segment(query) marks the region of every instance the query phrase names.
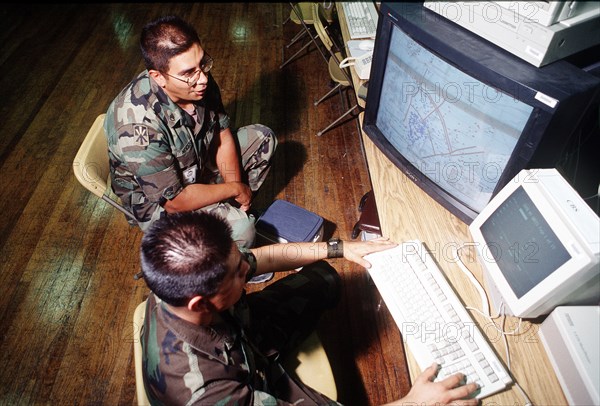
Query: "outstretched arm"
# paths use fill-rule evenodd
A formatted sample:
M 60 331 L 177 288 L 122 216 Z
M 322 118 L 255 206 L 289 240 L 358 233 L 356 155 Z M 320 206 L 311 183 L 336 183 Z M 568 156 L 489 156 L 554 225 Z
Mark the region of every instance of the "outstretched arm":
M 327 242 L 318 242 L 314 243 L 307 242 L 303 243 L 287 243 L 270 245 L 252 249 L 257 261 L 257 275 L 270 272 L 287 271 L 327 258 Z M 398 245 L 386 238 L 379 238 L 368 241 L 343 241 L 343 257 L 364 267 L 370 267 L 370 264 L 362 258 L 369 253 L 380 251 L 391 248 Z

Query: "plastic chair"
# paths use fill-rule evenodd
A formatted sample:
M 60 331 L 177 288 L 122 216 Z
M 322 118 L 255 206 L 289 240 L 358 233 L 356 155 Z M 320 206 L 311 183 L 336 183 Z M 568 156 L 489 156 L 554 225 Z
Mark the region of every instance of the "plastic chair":
M 323 394 L 333 400 L 337 400 L 337 391 L 332 371 L 327 355 L 317 334 L 314 331 L 303 343 L 298 349 L 297 353 L 291 354 L 289 358 L 284 361 L 283 365 L 289 372 L 291 369 L 302 382 Z M 142 371 L 142 349 L 140 335 L 140 331 L 144 321 L 146 306 L 146 301 L 142 301 L 136 308 L 134 312 L 133 323 L 134 360 L 136 384 L 136 393 L 138 406 L 147 406 L 150 404 L 144 387 Z
M 143 381 L 142 368 L 142 350 L 140 333 L 144 322 L 146 306 L 146 299 L 135 308 L 133 319 L 133 332 L 134 354 L 134 364 L 135 370 L 136 390 L 137 402 L 138 406 L 146 406 L 150 405 L 145 389 Z
M 291 8 L 289 18 L 288 16 L 288 21 L 291 21 L 298 25 L 302 28 L 295 36 L 285 47 L 289 49 L 292 45 L 305 36 L 310 33 L 310 30 L 306 30 L 302 24 L 303 21 L 308 27 L 313 24 L 312 11 L 312 3 L 308 2 L 301 2 L 297 3 L 289 3 Z
M 73 169 L 75 176 L 80 183 L 89 191 L 126 215 L 129 219 L 136 220 L 134 216 L 119 203 L 116 197 L 111 199 L 109 162 L 107 141 L 103 127 L 104 119 L 107 114 L 101 114 L 95 120 L 84 139 L 73 161 Z
M 328 98 L 334 93 L 342 89 L 353 88 L 350 73 L 345 69 L 339 67 L 340 63 L 343 58 L 341 52 L 336 51 L 335 46 L 325 27 L 325 18 L 320 3 L 313 3 L 313 25 L 321 41 L 329 53 L 328 64 L 329 73 L 331 78 L 336 84 L 333 88 L 313 104 L 316 106 Z M 358 104 L 355 104 L 321 131 L 317 132 L 317 136 L 320 136 L 335 126 L 346 117 L 359 107 Z M 358 92 L 358 97 L 366 99 L 366 87 L 362 85 Z
M 299 347 L 296 353 L 290 355 L 287 359 L 283 361 L 283 365 L 286 371 L 292 371 L 303 383 L 325 395 L 333 400 L 337 400 L 337 390 L 334 377 L 328 357 L 316 332 L 313 332 Z
M 310 38 L 300 49 L 280 65 L 280 69 L 281 69 L 294 60 L 313 43 L 313 39 L 317 38 L 315 32 L 309 27 L 313 25 L 312 6 L 312 2 L 302 2 L 294 3 L 290 2 L 291 11 L 287 21 L 291 21 L 301 26 L 301 29 L 285 47 L 287 49 L 304 37 L 308 34 Z

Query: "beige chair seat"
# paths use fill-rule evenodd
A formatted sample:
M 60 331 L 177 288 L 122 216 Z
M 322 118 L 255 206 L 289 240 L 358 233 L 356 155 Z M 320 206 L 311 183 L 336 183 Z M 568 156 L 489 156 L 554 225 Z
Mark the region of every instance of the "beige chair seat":
M 334 377 L 328 357 L 316 332 L 313 332 L 301 345 L 298 349 L 297 353 L 293 354 L 286 360 L 282 364 L 287 371 L 294 371 L 295 375 L 305 384 L 325 395 L 333 400 L 337 400 L 337 390 Z
M 333 400 L 337 400 L 337 391 L 331 367 L 326 353 L 316 332 L 309 336 L 299 348 L 297 353 L 289 357 L 284 363 L 284 367 L 289 367 L 303 383 L 324 394 Z M 137 404 L 140 406 L 146 406 L 150 404 L 147 397 L 143 383 L 142 368 L 142 349 L 140 337 L 140 330 L 144 321 L 146 305 L 146 301 L 142 301 L 136 308 L 134 312 L 133 324 L 134 359 L 135 371 Z

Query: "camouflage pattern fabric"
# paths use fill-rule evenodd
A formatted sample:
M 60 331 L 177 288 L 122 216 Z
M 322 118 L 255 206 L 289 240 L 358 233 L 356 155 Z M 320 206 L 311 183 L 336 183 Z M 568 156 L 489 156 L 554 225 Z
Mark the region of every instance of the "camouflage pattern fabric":
M 244 295 L 231 311 L 222 313 L 222 321 L 209 327 L 195 326 L 180 319 L 169 311 L 163 302 L 151 294 L 148 299 L 142 335 L 144 381 L 149 400 L 154 405 L 340 405 L 288 375 L 277 360 L 285 356 L 285 351 L 295 346 L 311 332 L 323 311 L 334 306 L 338 301 L 340 282 L 336 271 L 323 260 L 271 284 L 262 291 Z M 252 264 L 251 254 L 246 254 Z
M 218 85 L 210 75 L 205 98 L 196 104 L 195 119 L 170 100 L 166 93 L 149 76 L 148 71 L 144 71 L 128 84 L 113 101 L 107 111 L 104 127 L 108 142 L 112 189 L 125 207 L 133 213 L 140 228 L 144 231 L 156 220 L 166 214 L 163 206 L 166 201 L 175 198 L 188 184 L 221 182 L 214 160 L 215 141 L 220 132 L 230 126 L 230 119 L 224 110 Z M 238 137 L 241 150 L 242 166 L 246 172 L 251 190 L 258 190 L 270 169 L 270 160 L 277 146 L 277 140 L 271 129 L 259 124 L 243 127 L 232 133 Z M 245 213 L 227 202 L 223 202 L 204 209 L 221 213 L 224 217 L 232 220 L 234 231 L 244 239 L 253 239 L 253 222 Z

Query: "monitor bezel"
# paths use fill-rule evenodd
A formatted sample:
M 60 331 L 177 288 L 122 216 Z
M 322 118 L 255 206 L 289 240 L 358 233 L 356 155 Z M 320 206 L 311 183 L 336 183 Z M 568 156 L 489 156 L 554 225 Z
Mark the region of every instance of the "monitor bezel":
M 574 232 L 570 219 L 563 214 L 558 206 L 552 202 L 552 198 L 540 180 L 542 175 L 547 178 L 552 177 L 556 179 L 561 176 L 556 169 L 532 169 L 522 171 L 501 190 L 479 214 L 469 226 L 471 237 L 478 254 L 479 261 L 484 271 L 485 279 L 491 282 L 494 286 L 488 286 L 488 291 L 494 291 L 499 294 L 507 309 L 507 313 L 520 317 L 533 318 L 547 313 L 555 306 L 553 301 L 559 303 L 570 293 L 577 290 L 583 284 L 596 276 L 593 265 L 598 263 L 598 259 L 583 239 Z M 520 187 L 522 187 L 571 258 L 547 276 L 521 297 L 517 297 L 504 274 L 495 261 L 491 253 L 492 242 L 486 241 L 481 231 L 481 227 L 504 202 Z M 577 200 L 581 199 L 573 189 L 573 198 Z

